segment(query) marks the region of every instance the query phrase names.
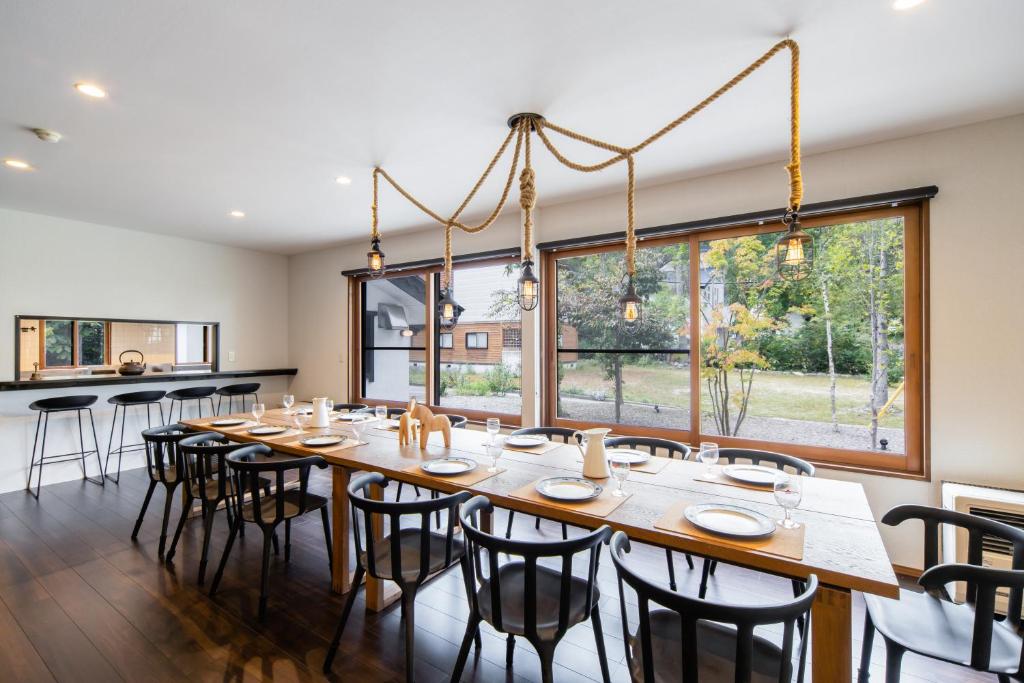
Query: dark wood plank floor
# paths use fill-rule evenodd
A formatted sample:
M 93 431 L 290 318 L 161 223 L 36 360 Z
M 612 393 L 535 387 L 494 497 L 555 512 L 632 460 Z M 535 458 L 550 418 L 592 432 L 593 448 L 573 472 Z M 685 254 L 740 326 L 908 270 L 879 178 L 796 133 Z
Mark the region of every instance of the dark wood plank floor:
M 330 592 L 324 538 L 318 514 L 293 524 L 291 563 L 273 559 L 268 617 L 263 624 L 256 619 L 260 545 L 256 532 L 236 545 L 219 594 L 213 600 L 195 585 L 202 531 L 197 519 L 188 524 L 173 565 L 161 564 L 156 557 L 163 501 L 162 487 L 156 492 L 137 544 L 129 540 L 145 491 L 145 474 L 139 470 L 123 473 L 120 486 L 71 482 L 44 487 L 39 502 L 21 491 L 0 496 L 0 679 L 16 681 L 308 681 L 322 678 L 320 669 L 343 599 Z M 418 596 L 415 680 L 431 683 L 448 680 L 466 624 L 467 604 L 457 568 L 429 584 Z M 331 679 L 383 682 L 404 680 L 403 632 L 397 604 L 380 614 L 366 613 L 360 596 L 350 620 Z M 504 638 L 485 626 L 483 650 L 469 660 L 465 681 L 539 681 L 538 658 L 527 643 L 519 642 L 512 671 L 504 670 Z M 788 596 L 789 582 L 725 566 L 720 567 L 709 595 L 760 603 Z M 592 630 L 588 623 L 572 629 L 558 649 L 556 680 L 569 682 L 601 680 Z M 616 584 L 610 561 L 601 567 L 602 612 L 613 681 L 627 681 Z M 907 654 L 903 679 L 911 683 L 981 681 L 990 678 Z M 634 545 L 634 556 L 650 567 L 650 576 L 665 576 L 664 555 L 660 550 Z M 210 579 L 226 538 L 227 526 L 220 512 L 212 545 Z M 682 590 L 695 590 L 700 572 L 688 572 L 680 555 L 677 566 Z M 859 654 L 864 602 L 855 599 L 855 660 Z M 884 652 L 876 639 L 871 677 L 883 680 Z M 517 515 L 516 535 L 535 536 L 531 517 Z M 313 489 L 329 495 L 330 476 L 316 474 Z M 540 534 L 550 538 L 560 534 L 557 524 L 544 523 Z

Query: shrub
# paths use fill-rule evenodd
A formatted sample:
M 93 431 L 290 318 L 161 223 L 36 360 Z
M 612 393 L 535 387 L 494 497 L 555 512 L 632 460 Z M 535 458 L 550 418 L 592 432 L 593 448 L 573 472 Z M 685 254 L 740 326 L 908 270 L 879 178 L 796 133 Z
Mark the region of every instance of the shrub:
M 507 393 L 517 388 L 518 380 L 517 376 L 508 366 L 503 363 L 499 363 L 486 372 L 485 379 L 486 383 L 491 393 L 499 396 L 503 396 Z

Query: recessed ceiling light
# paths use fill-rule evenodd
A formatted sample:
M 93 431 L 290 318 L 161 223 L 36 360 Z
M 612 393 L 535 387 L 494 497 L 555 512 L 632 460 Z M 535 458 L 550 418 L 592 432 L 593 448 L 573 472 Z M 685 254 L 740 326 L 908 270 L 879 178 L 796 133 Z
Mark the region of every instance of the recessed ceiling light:
M 894 10 L 901 11 L 906 11 L 914 8 L 924 3 L 927 0 L 893 0 L 892 7 Z
M 30 164 L 22 160 L 10 158 L 4 160 L 4 164 L 9 167 L 20 170 L 31 170 L 32 168 Z
M 344 176 L 338 176 L 336 179 L 336 183 L 340 185 L 350 185 L 352 181 L 350 177 Z
M 107 95 L 106 91 L 94 84 L 86 82 L 79 82 L 74 85 L 75 89 L 87 96 L 95 98 L 105 98 Z
M 232 217 L 237 218 L 244 218 L 246 214 L 242 211 L 238 210 L 233 210 L 228 214 Z

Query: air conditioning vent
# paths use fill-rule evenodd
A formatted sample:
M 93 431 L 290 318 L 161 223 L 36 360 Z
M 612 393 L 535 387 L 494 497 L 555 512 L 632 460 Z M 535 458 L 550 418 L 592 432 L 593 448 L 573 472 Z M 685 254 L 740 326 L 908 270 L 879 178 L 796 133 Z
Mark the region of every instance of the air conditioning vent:
M 990 507 L 971 505 L 967 507 L 970 514 L 994 520 L 1024 530 L 1024 514 L 1011 510 L 995 509 Z M 992 552 L 1012 557 L 1012 546 L 1007 540 L 994 538 L 986 534 L 982 539 L 983 552 Z

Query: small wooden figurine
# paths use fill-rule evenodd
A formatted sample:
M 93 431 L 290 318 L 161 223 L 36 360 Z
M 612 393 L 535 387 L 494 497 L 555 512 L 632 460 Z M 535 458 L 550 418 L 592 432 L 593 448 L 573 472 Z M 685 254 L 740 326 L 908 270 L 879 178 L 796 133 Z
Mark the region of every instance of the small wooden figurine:
M 415 398 L 411 398 L 406 411 L 399 418 L 398 436 L 400 446 L 411 445 L 414 434 L 414 429 L 413 414 L 417 405 Z
M 419 433 L 419 445 L 421 449 L 426 450 L 429 437 L 432 432 L 441 432 L 445 447 L 451 448 L 451 424 L 449 418 L 445 415 L 434 415 L 430 409 L 425 406 L 417 404 L 416 400 L 412 397 L 406 411 L 399 417 L 399 442 L 400 446 L 411 444 L 415 434 L 415 429 L 418 425 Z

